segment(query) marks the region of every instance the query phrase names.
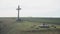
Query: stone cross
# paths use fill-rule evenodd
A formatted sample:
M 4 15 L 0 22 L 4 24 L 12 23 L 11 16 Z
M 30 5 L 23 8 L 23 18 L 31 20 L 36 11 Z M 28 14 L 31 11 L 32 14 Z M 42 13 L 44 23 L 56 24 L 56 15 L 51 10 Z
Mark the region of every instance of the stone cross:
M 19 12 L 21 9 L 19 5 L 18 4 L 18 8 L 15 10 L 18 10 L 18 22 L 20 20 L 19 17 Z

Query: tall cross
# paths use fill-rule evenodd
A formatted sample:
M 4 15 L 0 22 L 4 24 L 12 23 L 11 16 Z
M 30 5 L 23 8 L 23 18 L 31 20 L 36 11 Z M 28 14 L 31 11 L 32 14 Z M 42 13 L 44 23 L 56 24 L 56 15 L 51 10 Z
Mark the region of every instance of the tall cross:
M 19 17 L 19 12 L 21 9 L 19 5 L 18 4 L 18 8 L 15 10 L 18 10 L 18 22 L 20 20 Z

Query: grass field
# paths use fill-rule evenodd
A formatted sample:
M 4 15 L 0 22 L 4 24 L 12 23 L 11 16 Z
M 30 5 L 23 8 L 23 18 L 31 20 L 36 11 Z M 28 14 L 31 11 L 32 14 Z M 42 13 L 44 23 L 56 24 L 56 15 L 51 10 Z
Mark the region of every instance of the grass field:
M 17 18 L 11 18 L 5 17 L 7 18 L 0 18 L 0 33 L 3 34 L 59 34 L 60 32 L 60 18 L 26 18 L 28 17 L 24 18 L 20 18 L 23 20 L 21 22 L 17 22 L 16 19 Z M 52 27 L 48 28 L 42 28 L 38 27 L 41 23 L 45 23 L 56 26 L 56 28 L 50 28 Z M 35 26 L 34 27 L 34 25 L 35 25 Z M 37 30 L 37 28 L 38 28 L 38 29 Z

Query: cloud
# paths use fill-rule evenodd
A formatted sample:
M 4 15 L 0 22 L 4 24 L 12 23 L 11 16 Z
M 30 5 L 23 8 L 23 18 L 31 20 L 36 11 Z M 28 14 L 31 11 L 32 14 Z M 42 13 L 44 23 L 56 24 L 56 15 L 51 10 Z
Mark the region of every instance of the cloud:
M 33 16 L 37 17 L 41 16 L 39 17 L 44 16 L 60 16 L 59 13 L 60 15 L 60 0 L 0 0 L 0 16 L 16 16 L 17 14 L 17 10 L 16 10 L 18 3 L 22 9 L 21 8 L 20 16 L 25 16 L 23 17 L 28 16 Z

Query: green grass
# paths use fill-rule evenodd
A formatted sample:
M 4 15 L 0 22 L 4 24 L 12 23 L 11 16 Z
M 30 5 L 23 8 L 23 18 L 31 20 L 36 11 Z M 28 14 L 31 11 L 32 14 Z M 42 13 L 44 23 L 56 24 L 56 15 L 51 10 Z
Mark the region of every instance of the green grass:
M 46 33 L 45 31 L 48 30 L 47 33 L 48 31 L 50 32 L 54 30 L 55 31 L 54 29 L 56 28 L 52 28 L 50 27 L 50 28 L 41 28 L 37 26 L 40 25 L 42 23 L 52 24 L 55 25 L 57 28 L 56 29 L 60 29 L 60 25 L 54 24 L 53 23 L 57 23 L 57 22 L 60 22 L 60 20 L 56 18 L 55 19 L 50 19 L 49 17 L 48 19 L 42 19 L 42 18 L 39 19 L 39 18 L 36 18 L 35 19 L 34 18 L 32 19 L 32 18 L 24 18 L 24 19 L 22 17 L 23 21 L 22 22 L 16 22 L 16 19 L 15 18 L 0 18 L 0 21 L 3 21 L 0 24 L 2 24 L 2 29 L 4 32 L 1 32 L 5 34 L 6 33 L 6 34 L 20 34 L 21 33 L 21 34 L 31 34 L 31 32 L 29 33 L 29 32 L 22 32 L 23 31 L 41 30 L 40 34 L 42 32 L 44 34 L 43 32 L 45 32 Z M 33 34 L 39 34 L 39 32 L 32 32 Z M 57 31 L 57 33 L 60 32 L 60 31 Z M 49 29 L 51 29 L 51 31 L 49 31 Z M 36 29 L 36 28 L 39 28 L 39 29 Z M 26 19 L 25 21 L 24 19 Z M 34 25 L 36 25 L 35 27 Z M 57 20 L 57 21 L 56 20 Z M 51 22 L 51 23 L 50 23 Z M 21 32 L 22 32 L 22 33 Z
M 39 24 L 40 26 L 40 23 L 32 22 L 24 21 L 22 22 L 17 22 L 12 25 L 10 25 L 10 28 L 13 28 L 7 33 L 9 34 L 13 34 L 11 33 L 16 34 L 18 32 L 24 31 L 28 31 L 37 30 L 43 30 L 52 29 L 52 30 L 56 28 L 41 28 L 37 27 Z M 57 28 L 56 29 L 60 28 L 60 25 L 55 25 Z M 38 28 L 40 29 L 35 29 Z M 35 24 L 36 26 L 34 26 Z M 34 28 L 31 28 L 32 27 Z

